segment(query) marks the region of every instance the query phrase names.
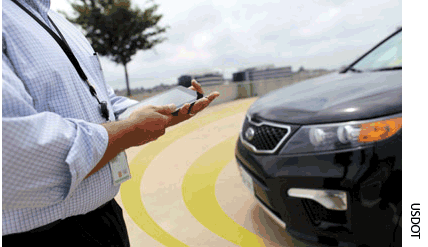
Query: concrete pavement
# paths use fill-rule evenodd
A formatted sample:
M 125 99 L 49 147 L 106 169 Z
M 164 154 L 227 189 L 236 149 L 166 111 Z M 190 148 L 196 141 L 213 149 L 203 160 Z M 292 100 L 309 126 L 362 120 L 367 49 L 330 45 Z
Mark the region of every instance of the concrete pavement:
M 209 107 L 190 120 L 168 129 L 165 135 L 154 142 L 127 150 L 127 154 L 132 176 L 131 180 L 124 183 L 116 199 L 123 209 L 132 246 L 293 246 L 297 245 L 258 205 L 241 180 L 234 156 L 234 148 L 246 111 L 257 98 L 249 98 Z

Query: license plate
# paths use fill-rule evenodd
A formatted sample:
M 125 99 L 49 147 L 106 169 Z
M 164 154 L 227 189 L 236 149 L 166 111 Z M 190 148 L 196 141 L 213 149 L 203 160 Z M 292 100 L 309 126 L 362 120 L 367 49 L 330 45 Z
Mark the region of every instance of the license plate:
M 240 166 L 239 167 L 241 175 L 242 179 L 242 180 L 244 184 L 250 191 L 252 195 L 254 195 L 254 191 L 253 180 L 251 176 L 245 170 L 245 169 Z

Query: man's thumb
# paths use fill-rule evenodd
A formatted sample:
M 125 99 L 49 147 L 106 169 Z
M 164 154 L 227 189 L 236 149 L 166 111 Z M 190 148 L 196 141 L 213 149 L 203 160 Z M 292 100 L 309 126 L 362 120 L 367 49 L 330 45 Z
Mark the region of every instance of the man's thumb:
M 156 108 L 156 112 L 157 112 L 164 115 L 168 115 L 172 113 L 176 110 L 176 106 L 173 104 L 168 104 L 170 105 L 158 106 Z

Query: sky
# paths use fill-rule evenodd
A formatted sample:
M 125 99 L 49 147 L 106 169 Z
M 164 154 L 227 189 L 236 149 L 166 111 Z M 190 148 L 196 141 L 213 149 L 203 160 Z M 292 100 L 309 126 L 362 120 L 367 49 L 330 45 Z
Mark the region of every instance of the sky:
M 150 88 L 162 83 L 167 85 L 176 84 L 179 76 L 190 73 L 219 72 L 227 79 L 232 78 L 233 73 L 249 67 L 271 65 L 276 67 L 291 66 L 293 71 L 297 71 L 302 65 L 305 69 L 337 69 L 352 62 L 402 25 L 402 0 L 361 0 L 357 1 L 339 0 L 302 0 L 298 1 L 282 0 L 257 1 L 247 0 L 213 0 L 201 1 L 153 0 L 159 7 L 157 13 L 163 15 L 159 25 L 170 27 L 164 35 L 168 39 L 151 50 L 139 51 L 128 65 L 128 70 L 131 88 Z M 107 83 L 115 89 L 122 89 L 126 88 L 124 69 L 122 65 L 118 65 L 101 56 L 101 62 Z M 63 11 L 73 14 L 68 0 L 52 0 L 50 9 Z M 150 6 L 147 0 L 132 0 L 133 4 L 141 8 Z

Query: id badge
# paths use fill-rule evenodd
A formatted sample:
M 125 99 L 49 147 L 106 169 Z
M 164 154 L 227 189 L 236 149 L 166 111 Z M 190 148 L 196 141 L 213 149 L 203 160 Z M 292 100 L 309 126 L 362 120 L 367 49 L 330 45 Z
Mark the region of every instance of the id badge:
M 117 186 L 131 178 L 129 167 L 127 160 L 126 154 L 123 150 L 114 158 L 109 162 L 110 167 L 113 180 L 113 186 Z

